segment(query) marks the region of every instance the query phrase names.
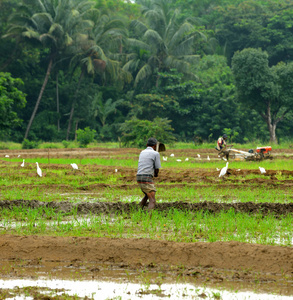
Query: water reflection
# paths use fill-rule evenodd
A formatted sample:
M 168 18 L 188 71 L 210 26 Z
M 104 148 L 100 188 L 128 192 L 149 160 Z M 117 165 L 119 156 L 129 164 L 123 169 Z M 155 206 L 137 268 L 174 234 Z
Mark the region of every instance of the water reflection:
M 47 288 L 46 292 L 41 288 L 42 295 L 50 293 L 51 296 L 71 295 L 70 296 L 76 295 L 80 297 L 87 297 L 91 299 L 97 299 L 101 300 L 106 299 L 160 299 L 164 298 L 173 299 L 199 299 L 203 298 L 208 299 L 233 299 L 237 300 L 246 299 L 287 300 L 292 299 L 292 297 L 279 295 L 267 294 L 258 294 L 250 292 L 237 292 L 233 293 L 225 290 L 213 289 L 197 286 L 190 284 L 164 284 L 160 285 L 152 284 L 122 283 L 102 281 L 45 280 L 12 279 L 14 280 L 0 280 L 0 288 L 5 289 L 12 289 L 16 287 L 22 288 L 26 287 Z M 26 295 L 15 296 L 13 299 L 33 299 L 26 291 Z M 11 294 L 10 296 L 0 299 L 11 299 Z

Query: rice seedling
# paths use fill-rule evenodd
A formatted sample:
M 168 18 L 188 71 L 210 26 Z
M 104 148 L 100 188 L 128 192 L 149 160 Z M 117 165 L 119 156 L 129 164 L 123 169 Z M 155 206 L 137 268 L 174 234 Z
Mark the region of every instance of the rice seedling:
M 208 242 L 223 241 L 234 241 L 273 245 L 293 246 L 292 235 L 293 237 L 292 225 L 293 219 L 292 215 L 287 215 L 279 219 L 271 215 L 265 216 L 261 214 L 255 215 L 251 215 L 244 213 L 237 213 L 232 209 L 228 211 L 222 211 L 217 214 L 201 211 L 196 212 L 188 211 L 179 211 L 174 209 L 167 212 L 154 211 L 151 216 L 142 210 L 134 211 L 130 214 L 121 213 L 117 213 L 113 215 L 93 215 L 82 218 L 78 216 L 76 210 L 66 214 L 42 207 L 34 209 L 30 209 L 18 207 L 14 209 L 2 209 L 0 212 L 0 217 L 3 221 L 1 225 L 1 233 L 32 234 L 83 236 L 107 237 L 112 238 L 118 237 L 123 238 L 137 238 L 142 237 L 146 238 L 180 242 L 191 242 L 204 241 Z

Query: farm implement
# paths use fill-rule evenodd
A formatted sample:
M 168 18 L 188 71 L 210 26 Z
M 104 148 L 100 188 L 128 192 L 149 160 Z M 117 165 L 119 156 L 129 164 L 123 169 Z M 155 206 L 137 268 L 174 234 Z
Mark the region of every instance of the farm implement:
M 220 151 L 218 156 L 223 159 L 229 160 L 230 159 L 238 160 L 255 161 L 261 161 L 265 159 L 273 159 L 273 157 L 271 154 L 272 146 L 258 147 L 255 150 L 251 149 L 247 151 L 240 150 L 232 148 L 231 149 L 232 145 L 228 148 L 226 148 Z

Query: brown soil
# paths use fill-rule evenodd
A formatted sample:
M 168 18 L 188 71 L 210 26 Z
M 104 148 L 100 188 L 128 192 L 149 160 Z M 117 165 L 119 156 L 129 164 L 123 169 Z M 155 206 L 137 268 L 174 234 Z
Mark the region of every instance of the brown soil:
M 293 213 L 293 203 L 284 204 L 278 203 L 255 203 L 251 202 L 241 203 L 218 203 L 207 201 L 199 203 L 178 202 L 158 203 L 156 205 L 156 210 L 161 211 L 167 211 L 171 209 L 194 211 L 204 211 L 212 213 L 218 213 L 222 211 L 227 211 L 232 209 L 236 212 L 255 214 L 260 213 L 264 215 L 270 214 L 277 217 L 280 216 Z M 53 208 L 57 211 L 61 211 L 67 213 L 75 210 L 79 214 L 91 214 L 112 213 L 116 214 L 122 212 L 127 213 L 131 213 L 132 211 L 140 209 L 138 204 L 134 202 L 132 203 L 126 203 L 118 202 L 114 203 L 102 202 L 90 203 L 86 202 L 76 203 L 72 203 L 67 201 L 55 202 L 45 202 L 33 200 L 13 200 L 11 201 L 5 200 L 0 202 L 0 208 L 10 208 L 22 206 L 29 208 L 33 208 L 46 207 Z
M 168 272 L 172 270 L 182 275 L 202 277 L 210 276 L 215 279 L 221 280 L 228 279 L 252 281 L 256 280 L 264 280 L 283 281 L 289 283 L 293 281 L 293 249 L 286 247 L 255 245 L 237 242 L 193 243 L 180 243 L 142 239 L 119 239 L 76 237 L 27 236 L 0 235 L 0 261 L 23 262 L 19 267 L 23 269 L 24 262 L 32 262 L 29 264 L 40 264 L 53 263 L 58 264 L 63 263 L 70 264 L 91 263 L 92 267 L 105 264 L 127 268 L 142 268 L 151 269 L 158 268 L 162 271 Z M 14 266 L 11 271 L 16 277 L 18 271 Z
M 139 154 L 142 149 L 132 148 L 83 148 L 65 149 L 30 149 L 26 150 L 22 149 L 18 150 L 0 150 L 0 158 L 3 154 L 3 156 L 8 155 L 12 158 L 16 158 L 19 154 L 23 158 L 28 158 L 43 157 L 48 158 L 52 157 L 57 158 L 77 158 L 79 159 L 95 157 L 104 158 L 102 157 L 109 158 L 114 155 L 117 160 L 117 153 L 121 159 L 129 158 L 129 155 L 134 154 Z M 174 153 L 175 157 L 186 157 L 198 159 L 197 154 L 201 154 L 201 159 L 205 160 L 208 154 L 212 160 L 218 158 L 218 152 L 213 148 L 209 149 L 168 149 L 161 154 L 169 157 L 171 153 Z M 276 158 L 288 159 L 293 156 L 293 148 L 289 149 L 272 149 L 272 156 Z M 248 151 L 248 149 L 236 148 L 239 150 Z

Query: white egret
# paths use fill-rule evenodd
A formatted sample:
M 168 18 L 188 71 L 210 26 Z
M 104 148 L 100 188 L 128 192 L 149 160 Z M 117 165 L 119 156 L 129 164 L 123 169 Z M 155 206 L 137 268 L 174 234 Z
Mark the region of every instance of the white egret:
M 9 158 L 9 155 L 5 155 L 6 158 Z
M 197 155 L 200 160 L 201 155 L 200 157 L 200 154 L 197 154 Z
M 177 162 L 181 162 L 181 159 L 177 159 Z
M 71 165 L 73 169 L 78 169 L 78 167 L 76 163 L 72 163 Z
M 218 171 L 220 171 L 220 169 L 218 168 L 215 169 Z
M 266 171 L 263 167 L 259 167 L 259 169 L 261 173 L 262 174 L 266 173 Z
M 171 155 L 170 153 L 170 157 L 174 157 L 174 156 L 173 152 Z
M 242 170 L 240 169 L 235 170 L 238 172 Z
M 20 156 L 21 155 L 18 155 L 18 159 Z
M 185 161 L 188 161 L 189 159 L 190 158 L 186 158 Z
M 207 160 L 210 160 L 210 158 L 211 157 L 207 156 Z
M 37 166 L 37 173 L 41 178 L 42 176 L 42 171 L 39 166 L 38 162 L 36 162 Z
M 21 165 L 21 167 L 25 167 L 24 166 L 25 159 L 23 159 L 23 161 Z
M 224 176 L 227 172 L 228 166 L 229 163 L 227 162 L 225 167 L 222 168 L 220 172 L 219 177 L 220 177 Z
M 164 157 L 163 155 L 163 161 L 167 161 L 167 157 Z
M 115 169 L 115 172 L 119 171 L 117 170 L 119 169 Z

